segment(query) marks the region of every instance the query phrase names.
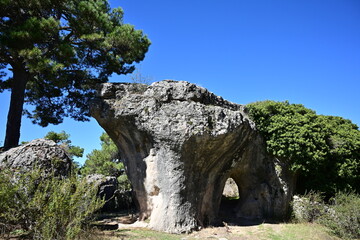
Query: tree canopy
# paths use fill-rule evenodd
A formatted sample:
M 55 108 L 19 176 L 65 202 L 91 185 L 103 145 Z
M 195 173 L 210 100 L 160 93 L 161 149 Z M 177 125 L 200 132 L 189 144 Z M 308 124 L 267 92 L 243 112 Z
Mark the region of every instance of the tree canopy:
M 120 161 L 120 157 L 118 149 L 114 142 L 110 138 L 105 132 L 100 136 L 101 144 L 101 149 L 96 149 L 86 156 L 86 160 L 81 170 L 82 174 L 86 175 L 91 174 L 96 174 L 94 173 L 102 174 L 106 176 L 116 176 L 116 177 L 120 176 L 122 171 L 124 170 L 124 164 Z
M 135 30 L 133 26 L 123 23 L 123 12 L 121 8 L 111 9 L 106 0 L 0 0 L 0 68 L 12 70 L 12 76 L 6 77 L 6 71 L 2 71 L 0 75 L 0 91 L 11 89 L 11 98 L 5 142 L 5 148 L 16 146 L 19 142 L 21 119 L 24 101 L 28 104 L 34 105 L 34 109 L 25 111 L 28 116 L 36 123 L 42 126 L 61 123 L 64 117 L 70 117 L 82 121 L 89 119 L 88 104 L 94 93 L 95 84 L 107 81 L 112 74 L 124 74 L 131 73 L 134 69 L 133 63 L 143 60 L 150 44 L 148 38 L 139 30 Z
M 298 184 L 297 188 L 299 192 L 303 192 L 307 190 L 317 190 L 332 194 L 339 190 L 353 190 L 360 191 L 360 132 L 357 125 L 348 120 L 340 117 L 317 115 L 315 111 L 309 109 L 300 104 L 291 104 L 287 102 L 264 101 L 262 102 L 257 102 L 247 105 L 249 114 L 266 140 L 268 152 L 282 160 L 288 162 L 291 170 L 298 176 Z
M 64 131 L 57 133 L 53 131 L 49 131 L 44 138 L 47 139 L 54 141 L 56 143 L 61 145 L 67 152 L 70 156 L 71 158 L 76 157 L 81 157 L 83 156 L 84 148 L 80 148 L 82 147 L 72 145 L 72 141 L 68 138 L 70 138 L 70 134 L 68 134 Z
M 100 136 L 101 144 L 101 149 L 96 149 L 86 156 L 86 160 L 81 170 L 81 175 L 97 174 L 101 174 L 107 176 L 116 176 L 119 184 L 119 189 L 124 190 L 131 190 L 131 185 L 129 181 L 125 172 L 124 164 L 122 163 L 118 149 L 116 145 L 106 133 L 104 133 Z

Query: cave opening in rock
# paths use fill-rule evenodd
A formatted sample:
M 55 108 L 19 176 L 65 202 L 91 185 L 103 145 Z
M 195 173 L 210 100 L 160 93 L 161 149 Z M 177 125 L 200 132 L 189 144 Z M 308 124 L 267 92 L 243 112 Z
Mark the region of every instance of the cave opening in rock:
M 234 179 L 230 177 L 226 180 L 224 188 L 222 194 L 222 199 L 231 201 L 238 200 L 240 199 L 239 192 L 239 188 Z
M 235 221 L 236 219 L 236 209 L 240 201 L 240 194 L 239 187 L 233 178 L 229 177 L 226 181 L 222 194 L 221 199 L 219 210 L 219 217 L 221 221 L 221 222 L 225 222 L 229 223 Z

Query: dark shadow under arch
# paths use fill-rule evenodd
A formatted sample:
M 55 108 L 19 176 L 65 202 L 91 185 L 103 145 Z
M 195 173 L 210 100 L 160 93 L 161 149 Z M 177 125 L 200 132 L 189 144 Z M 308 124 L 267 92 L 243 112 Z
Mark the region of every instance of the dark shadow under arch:
M 241 183 L 235 181 L 231 175 L 226 181 L 222 195 L 218 215 L 218 220 L 216 224 L 221 226 L 225 225 L 246 226 L 258 225 L 264 222 L 262 219 L 250 219 L 238 216 L 239 207 L 241 204 L 242 199 L 241 198 Z

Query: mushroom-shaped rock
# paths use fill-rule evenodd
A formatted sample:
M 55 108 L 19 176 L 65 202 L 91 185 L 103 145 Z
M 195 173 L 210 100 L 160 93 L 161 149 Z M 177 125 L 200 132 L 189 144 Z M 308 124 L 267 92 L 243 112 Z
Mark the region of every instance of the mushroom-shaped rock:
M 222 194 L 226 180 L 231 176 L 239 187 L 240 199 L 238 206 L 234 209 L 236 216 L 251 218 L 280 218 L 285 216 L 291 192 L 284 175 L 280 170 L 279 161 L 267 154 L 264 142 L 256 130 L 255 126 L 244 111 L 244 106 L 229 102 L 203 88 L 189 82 L 165 80 L 148 86 L 139 84 L 119 83 L 106 83 L 101 86 L 91 108 L 91 114 L 105 130 L 117 145 L 124 160 L 127 173 L 132 184 L 139 207 L 141 219 L 150 218 L 149 226 L 157 230 L 175 233 L 188 232 L 200 226 L 206 226 L 214 221 L 218 213 Z

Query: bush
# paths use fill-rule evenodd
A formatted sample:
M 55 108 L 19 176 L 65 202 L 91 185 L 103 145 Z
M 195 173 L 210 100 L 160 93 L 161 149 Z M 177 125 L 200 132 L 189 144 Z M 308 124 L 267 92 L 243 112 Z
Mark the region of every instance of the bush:
M 300 223 L 309 222 L 314 222 L 321 216 L 326 213 L 326 207 L 324 203 L 323 202 L 323 198 L 321 194 L 319 193 L 314 192 L 310 192 L 300 197 L 299 196 L 295 196 L 293 197 L 292 208 L 292 212 L 293 220 Z
M 88 184 L 84 179 L 78 179 L 75 175 L 67 179 L 61 179 L 53 177 L 42 179 L 40 171 L 33 171 L 22 175 L 6 170 L 0 171 L 0 225 L 2 229 L 0 231 L 4 235 L 19 229 L 26 233 L 31 239 L 78 239 L 83 233 L 95 211 L 103 206 L 103 201 L 96 197 L 97 188 Z
M 342 192 L 336 194 L 336 196 L 330 200 L 329 210 L 328 213 L 320 217 L 319 222 L 324 225 L 328 227 L 333 233 L 340 237 L 344 239 L 360 239 L 360 195 L 353 193 L 340 193 Z
M 322 195 L 314 192 L 311 192 L 301 197 L 294 196 L 293 207 L 293 219 L 297 222 L 314 222 L 319 223 L 329 228 L 331 232 L 343 239 L 356 239 L 360 238 L 360 196 L 355 193 L 345 193 L 339 192 L 331 199 L 330 199 L 328 204 L 324 203 Z

